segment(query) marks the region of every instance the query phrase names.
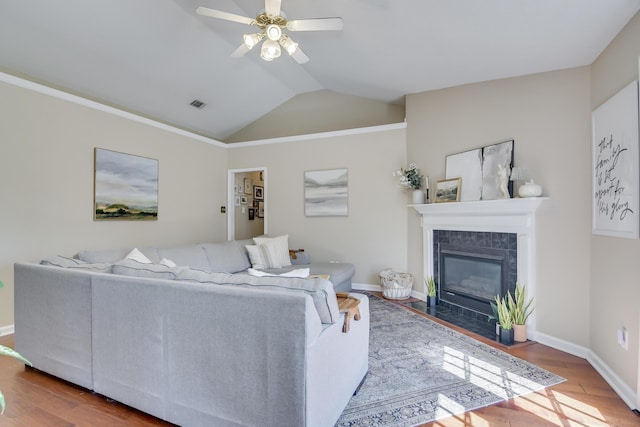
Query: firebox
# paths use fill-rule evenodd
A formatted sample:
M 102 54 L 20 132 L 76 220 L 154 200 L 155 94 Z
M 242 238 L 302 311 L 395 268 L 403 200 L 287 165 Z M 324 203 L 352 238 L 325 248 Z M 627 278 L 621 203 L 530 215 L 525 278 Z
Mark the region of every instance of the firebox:
M 433 230 L 433 247 L 434 277 L 437 283 L 439 300 L 450 306 L 462 308 L 462 312 L 492 314 L 491 303 L 497 295 L 506 295 L 507 290 L 513 291 L 518 276 L 517 265 L 517 247 L 518 239 L 516 233 L 486 232 L 447 230 Z
M 509 288 L 509 253 L 507 249 L 502 249 L 461 246 L 446 244 L 440 244 L 439 249 L 440 299 L 484 314 L 492 314 L 491 304 L 496 295 L 504 296 Z

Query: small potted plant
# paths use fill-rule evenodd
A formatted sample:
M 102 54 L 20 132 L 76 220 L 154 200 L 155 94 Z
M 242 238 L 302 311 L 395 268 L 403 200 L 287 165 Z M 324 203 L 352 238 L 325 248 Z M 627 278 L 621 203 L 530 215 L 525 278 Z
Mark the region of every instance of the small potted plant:
M 504 344 L 509 345 L 513 344 L 514 340 L 514 334 L 512 318 L 509 309 L 506 298 L 501 298 L 496 295 L 495 300 L 498 317 L 498 321 L 500 325 L 500 342 Z
M 490 305 L 492 310 L 492 314 L 488 315 L 487 321 L 490 322 L 495 319 L 495 329 L 496 335 L 500 335 L 500 325 L 499 321 L 498 310 L 496 305 L 494 302 L 490 302 Z
M 514 340 L 518 342 L 523 342 L 527 340 L 527 335 L 526 322 L 527 320 L 534 310 L 533 304 L 533 299 L 525 300 L 525 287 L 516 283 L 515 294 L 514 292 L 515 297 L 512 297 L 511 293 L 507 293 L 507 303 L 509 311 L 510 311 L 514 330 Z
M 425 280 L 427 288 L 428 304 L 428 306 L 433 307 L 435 307 L 437 303 L 437 295 L 436 285 L 434 280 L 432 276 L 431 276 Z
M 399 177 L 401 186 L 406 189 L 412 190 L 412 198 L 413 204 L 423 204 L 425 201 L 425 194 L 420 190 L 421 186 L 421 182 L 424 176 L 420 174 L 420 171 L 415 163 L 410 163 L 408 169 L 401 169 L 393 172 L 393 175 Z

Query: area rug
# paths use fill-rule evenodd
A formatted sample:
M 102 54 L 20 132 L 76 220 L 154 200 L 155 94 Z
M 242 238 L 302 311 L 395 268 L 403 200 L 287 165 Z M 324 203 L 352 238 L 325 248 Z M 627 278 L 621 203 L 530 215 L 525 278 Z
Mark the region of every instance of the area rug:
M 562 382 L 563 378 L 389 302 L 370 295 L 370 314 L 371 322 L 369 358 L 369 373 L 358 394 L 352 398 L 338 421 L 337 426 L 378 426 L 397 427 L 414 426 L 490 405 Z

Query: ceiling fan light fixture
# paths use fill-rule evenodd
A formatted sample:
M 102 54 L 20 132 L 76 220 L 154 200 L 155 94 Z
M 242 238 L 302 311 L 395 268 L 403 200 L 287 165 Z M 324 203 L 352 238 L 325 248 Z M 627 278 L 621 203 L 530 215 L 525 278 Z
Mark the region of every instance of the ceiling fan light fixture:
M 251 49 L 257 45 L 264 37 L 264 33 L 253 33 L 255 34 L 245 35 L 243 36 L 245 45 L 250 49 Z
M 282 34 L 282 30 L 279 26 L 274 24 L 271 24 L 267 26 L 265 31 L 268 38 L 273 41 L 277 41 L 281 38 Z
M 289 55 L 293 55 L 296 51 L 299 45 L 288 37 L 289 36 L 283 35 L 279 42 Z
M 264 42 L 261 49 L 261 58 L 266 61 L 271 61 L 277 58 L 281 55 L 281 51 L 280 47 L 277 42 L 269 39 Z

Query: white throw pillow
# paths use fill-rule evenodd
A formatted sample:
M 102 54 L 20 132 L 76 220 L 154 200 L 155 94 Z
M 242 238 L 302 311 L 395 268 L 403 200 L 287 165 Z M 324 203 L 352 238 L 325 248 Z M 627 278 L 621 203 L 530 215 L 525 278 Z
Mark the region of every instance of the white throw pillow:
M 253 269 L 280 268 L 284 266 L 280 262 L 280 258 L 278 254 L 277 242 L 273 241 L 267 241 L 266 243 L 255 245 L 246 245 L 247 250 Z
M 152 261 L 148 259 L 145 255 L 136 248 L 135 248 L 124 258 L 126 259 L 130 259 L 136 261 L 140 263 L 148 264 L 152 264 Z
M 252 238 L 257 246 L 268 244 L 272 244 L 267 248 L 270 257 L 273 261 L 273 267 L 267 267 L 270 268 L 277 268 L 286 267 L 292 265 L 289 254 L 288 235 L 273 237 L 275 238 L 259 237 Z

